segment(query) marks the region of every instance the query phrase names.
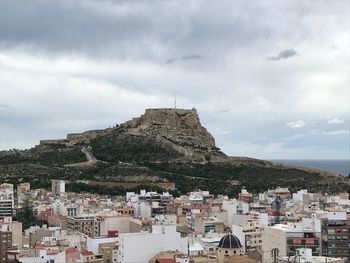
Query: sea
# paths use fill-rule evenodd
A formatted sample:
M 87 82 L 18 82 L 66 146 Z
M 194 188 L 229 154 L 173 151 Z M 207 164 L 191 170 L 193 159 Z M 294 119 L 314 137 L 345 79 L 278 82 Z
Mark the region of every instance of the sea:
M 326 170 L 333 172 L 338 173 L 344 176 L 349 176 L 350 170 L 350 160 L 348 159 L 319 159 L 321 160 L 313 159 L 282 159 L 284 160 L 278 159 L 276 159 L 271 161 L 278 163 L 290 164 L 295 165 L 312 168 L 316 168 Z

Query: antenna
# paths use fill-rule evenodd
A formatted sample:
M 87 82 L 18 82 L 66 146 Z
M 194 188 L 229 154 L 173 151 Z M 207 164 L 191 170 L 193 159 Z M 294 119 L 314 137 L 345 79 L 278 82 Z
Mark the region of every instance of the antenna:
M 177 103 L 176 98 L 176 93 L 175 95 L 175 101 L 173 102 L 176 103 L 174 105 L 176 110 L 177 105 L 176 104 Z

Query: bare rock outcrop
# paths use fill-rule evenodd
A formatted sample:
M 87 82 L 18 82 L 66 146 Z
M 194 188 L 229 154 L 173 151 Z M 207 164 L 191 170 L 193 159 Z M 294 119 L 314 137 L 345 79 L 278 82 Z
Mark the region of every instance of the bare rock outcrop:
M 166 108 L 164 109 L 146 109 L 145 113 L 141 116 L 133 119 L 121 125 L 121 128 L 124 128 L 126 132 L 133 135 L 151 137 L 163 144 L 173 148 L 186 158 L 188 158 L 192 161 L 206 161 L 214 157 L 220 157 L 224 158 L 226 156 L 215 145 L 215 140 L 211 134 L 202 126 L 196 109 L 189 109 L 191 110 Z

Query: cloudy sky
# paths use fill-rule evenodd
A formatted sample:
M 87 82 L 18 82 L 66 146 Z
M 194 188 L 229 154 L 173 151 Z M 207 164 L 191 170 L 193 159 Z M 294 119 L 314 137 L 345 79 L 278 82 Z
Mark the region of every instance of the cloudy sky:
M 191 1 L 107 1 L 99 0 L 25 1 L 1 0 L 0 8 L 0 149 L 33 147 L 40 139 L 63 138 L 67 132 L 77 132 L 89 129 L 104 128 L 140 115 L 148 107 L 173 107 L 176 93 L 178 107 L 197 108 L 203 125 L 215 136 L 218 145 L 226 154 L 271 159 L 304 158 L 349 158 L 349 41 L 350 1 L 293 0 Z

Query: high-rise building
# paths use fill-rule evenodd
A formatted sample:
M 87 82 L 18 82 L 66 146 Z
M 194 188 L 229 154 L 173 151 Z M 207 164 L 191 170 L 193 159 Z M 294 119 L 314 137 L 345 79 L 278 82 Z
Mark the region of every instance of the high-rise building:
M 65 193 L 65 181 L 61 180 L 51 180 L 52 190 L 53 193 L 57 195 L 61 195 Z
M 15 248 L 22 248 L 23 243 L 22 236 L 22 223 L 17 221 L 12 221 L 12 218 L 10 217 L 5 217 L 4 219 L 0 220 L 0 230 L 6 231 L 10 231 L 12 234 L 12 247 Z
M 13 211 L 13 200 L 7 199 L 1 199 L 1 196 L 0 198 L 0 219 L 2 219 L 6 217 L 12 217 Z
M 329 212 L 327 219 L 322 220 L 322 256 L 341 258 L 347 263 L 350 263 L 350 221 L 347 217 L 346 212 Z
M 13 184 L 9 184 L 5 183 L 0 185 L 0 219 L 2 219 L 6 217 L 12 217 L 13 213 L 14 203 L 14 191 Z
M 7 225 L 6 227 L 5 225 L 0 228 L 0 261 L 1 263 L 5 263 L 6 261 L 6 251 L 12 249 L 12 234 Z

